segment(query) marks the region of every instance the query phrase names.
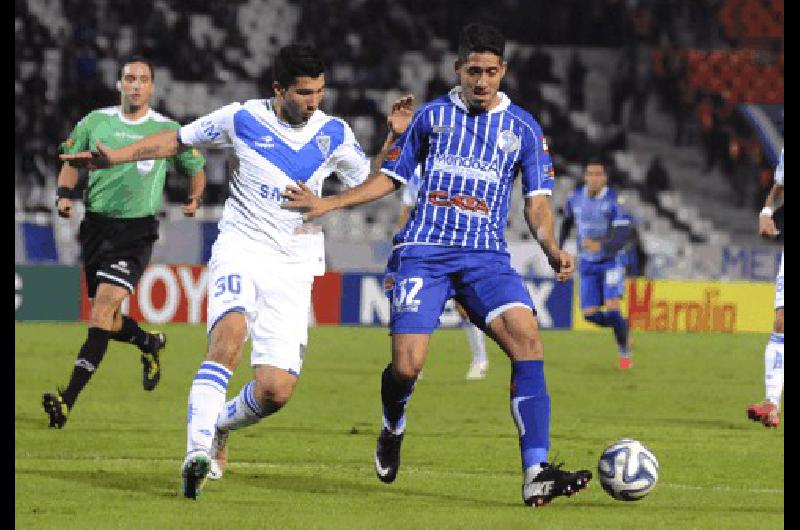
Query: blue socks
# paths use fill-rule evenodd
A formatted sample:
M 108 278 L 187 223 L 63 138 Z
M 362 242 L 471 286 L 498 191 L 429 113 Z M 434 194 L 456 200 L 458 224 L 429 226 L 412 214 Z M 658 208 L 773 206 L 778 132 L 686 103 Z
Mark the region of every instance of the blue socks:
M 546 389 L 543 360 L 530 360 L 512 362 L 511 389 L 511 412 L 519 433 L 520 446 L 523 470 L 547 461 L 547 455 L 550 445 L 549 431 L 550 423 L 550 398 Z
M 615 337 L 620 353 L 624 355 L 628 354 L 628 322 L 619 310 L 609 310 L 607 311 L 598 311 L 590 315 L 584 315 L 585 319 L 598 325 L 604 327 L 612 327 L 614 332 Z
M 385 369 L 382 374 L 381 395 L 383 407 L 383 422 L 384 426 L 395 434 L 399 434 L 404 431 L 406 422 L 405 413 L 406 402 L 411 397 L 416 380 L 408 382 L 397 381 L 392 373 L 392 366 L 390 362 Z

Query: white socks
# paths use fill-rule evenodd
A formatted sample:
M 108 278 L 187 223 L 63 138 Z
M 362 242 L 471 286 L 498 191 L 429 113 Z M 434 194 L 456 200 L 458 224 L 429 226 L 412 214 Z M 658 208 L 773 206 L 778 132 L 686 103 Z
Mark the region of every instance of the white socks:
M 187 454 L 200 451 L 208 454 L 210 450 L 216 421 L 225 403 L 227 385 L 232 372 L 222 365 L 211 361 L 204 361 L 193 380 L 189 395 L 189 400 L 187 436 Z
M 472 363 L 474 364 L 487 362 L 484 333 L 476 326 L 470 322 L 465 321 L 462 325 L 466 333 L 472 354 Z
M 766 400 L 780 407 L 780 402 L 784 381 L 784 337 L 783 333 L 777 333 L 773 332 L 766 347 L 765 354 L 765 378 Z
M 229 431 L 239 429 L 256 423 L 266 416 L 261 406 L 255 398 L 253 393 L 255 386 L 255 381 L 251 381 L 244 386 L 236 397 L 226 403 L 220 413 L 216 422 L 217 428 Z

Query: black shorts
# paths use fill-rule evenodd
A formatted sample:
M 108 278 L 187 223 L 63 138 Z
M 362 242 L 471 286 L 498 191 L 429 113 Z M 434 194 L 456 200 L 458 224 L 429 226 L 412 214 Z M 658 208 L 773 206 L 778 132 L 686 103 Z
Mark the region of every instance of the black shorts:
M 89 299 L 94 297 L 99 283 L 109 283 L 126 288 L 132 293 L 151 257 L 153 244 L 158 237 L 158 220 L 153 216 L 138 218 L 112 218 L 88 211 L 80 227 L 79 238 Z

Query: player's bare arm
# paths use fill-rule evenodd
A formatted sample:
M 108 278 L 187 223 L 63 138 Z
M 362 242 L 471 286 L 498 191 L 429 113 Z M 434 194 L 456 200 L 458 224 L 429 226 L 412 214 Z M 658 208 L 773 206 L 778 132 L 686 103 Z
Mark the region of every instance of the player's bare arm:
M 569 253 L 560 249 L 555 238 L 553 223 L 553 214 L 548 200 L 545 195 L 535 195 L 525 199 L 525 206 L 524 210 L 525 218 L 531 233 L 538 241 L 546 255 L 549 263 L 555 272 L 558 281 L 565 281 L 571 276 L 575 269 L 575 258 Z
M 59 158 L 75 167 L 81 167 L 91 169 L 99 169 L 134 161 L 167 158 L 175 155 L 185 147 L 179 143 L 177 131 L 170 130 L 155 133 L 122 148 L 111 150 L 98 140 L 95 151 L 85 151 L 73 154 L 61 154 Z
M 764 237 L 774 238 L 779 234 L 773 218 L 773 213 L 784 203 L 784 186 L 780 184 L 775 183 L 771 189 L 765 201 L 765 205 L 759 216 L 759 234 Z
M 373 161 L 371 174 L 363 183 L 339 194 L 323 198 L 316 196 L 312 190 L 302 182 L 297 182 L 296 186 L 289 185 L 281 195 L 286 199 L 285 208 L 304 212 L 303 217 L 304 221 L 310 221 L 334 210 L 366 203 L 379 199 L 397 190 L 399 183 L 379 170 L 389 150 L 394 143 L 407 128 L 413 115 L 413 109 L 414 99 L 413 95 L 408 95 L 393 102 L 387 121 L 389 132 L 381 150 L 375 157 Z
M 79 175 L 78 169 L 65 162 L 59 173 L 57 182 L 58 190 L 58 196 L 56 204 L 59 216 L 66 218 L 71 217 L 72 211 L 72 197 L 64 196 L 72 193 L 77 184 Z
M 186 202 L 182 208 L 184 216 L 189 217 L 193 217 L 200 205 L 206 182 L 206 175 L 203 168 L 201 168 L 191 177 L 190 192 Z

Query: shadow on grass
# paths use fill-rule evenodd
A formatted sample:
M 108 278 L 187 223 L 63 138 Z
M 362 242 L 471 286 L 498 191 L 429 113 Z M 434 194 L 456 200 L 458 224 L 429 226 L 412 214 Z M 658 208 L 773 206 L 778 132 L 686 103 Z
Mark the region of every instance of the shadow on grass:
M 272 490 L 303 494 L 324 495 L 357 496 L 362 499 L 371 496 L 376 497 L 376 501 L 382 503 L 386 500 L 399 497 L 415 502 L 426 500 L 432 503 L 444 502 L 497 508 L 522 506 L 521 502 L 514 502 L 472 497 L 445 493 L 419 490 L 397 485 L 385 485 L 375 480 L 373 485 L 356 481 L 327 477 L 280 473 L 274 475 L 247 473 L 240 473 L 227 477 L 231 481 L 236 481 L 237 485 L 258 488 L 264 492 Z M 206 485 L 209 495 L 219 487 L 224 487 L 223 483 Z M 240 500 L 230 499 L 225 502 L 251 504 L 249 500 L 244 498 Z
M 177 497 L 179 484 L 176 478 L 168 486 L 165 481 L 159 480 L 152 472 L 116 471 L 93 470 L 89 471 L 61 470 L 17 470 L 16 475 L 28 475 L 52 479 L 62 480 L 73 485 L 77 482 L 96 488 L 114 490 L 131 493 L 143 493 L 160 497 Z

